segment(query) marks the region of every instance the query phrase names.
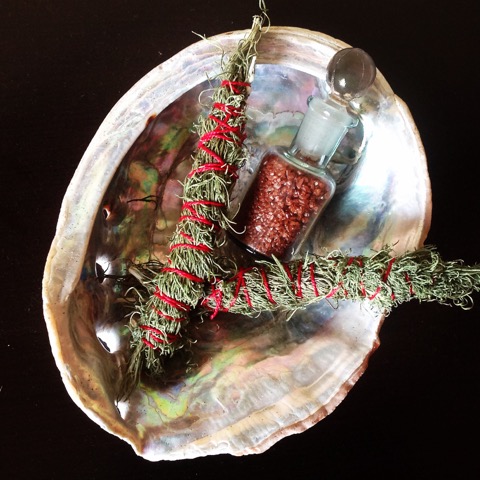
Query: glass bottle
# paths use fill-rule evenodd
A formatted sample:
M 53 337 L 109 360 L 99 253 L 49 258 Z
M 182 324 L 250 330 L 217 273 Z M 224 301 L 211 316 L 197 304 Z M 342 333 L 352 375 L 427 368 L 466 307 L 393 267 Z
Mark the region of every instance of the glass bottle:
M 336 53 L 327 66 L 328 98 L 310 97 L 308 101 L 308 109 L 296 135 L 289 148 L 275 147 L 267 151 L 261 160 L 252 183 L 246 192 L 235 220 L 233 235 L 250 252 L 289 261 L 298 253 L 316 221 L 334 194 L 336 183 L 326 168 L 328 163 L 347 131 L 358 123 L 358 117 L 347 107 L 350 100 L 361 95 L 374 81 L 376 69 L 372 59 L 362 50 L 355 48 L 347 48 Z

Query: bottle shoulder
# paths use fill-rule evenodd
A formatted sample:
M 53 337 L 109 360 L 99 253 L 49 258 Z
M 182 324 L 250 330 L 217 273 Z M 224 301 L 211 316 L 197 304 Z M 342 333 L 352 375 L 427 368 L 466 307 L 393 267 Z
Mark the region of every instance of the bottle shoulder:
M 291 149 L 283 146 L 275 146 L 266 151 L 262 159 L 262 163 L 267 162 L 271 164 L 275 163 L 279 166 L 276 168 L 285 168 L 287 166 L 304 174 L 321 179 L 328 184 L 330 190 L 335 190 L 335 181 L 333 177 L 327 169 L 323 165 L 319 165 L 315 159 L 310 159 L 292 151 Z

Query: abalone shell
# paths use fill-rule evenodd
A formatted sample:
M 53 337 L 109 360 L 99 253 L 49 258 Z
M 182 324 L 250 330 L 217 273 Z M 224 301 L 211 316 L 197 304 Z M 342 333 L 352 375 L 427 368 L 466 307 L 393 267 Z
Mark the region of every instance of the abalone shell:
M 121 376 L 129 351 L 123 295 L 130 285 L 122 280 L 130 263 L 165 258 L 169 236 L 175 227 L 180 207 L 181 181 L 188 172 L 196 140 L 191 127 L 207 106 L 210 81 L 219 70 L 219 44 L 228 53 L 246 33 L 231 32 L 194 44 L 148 73 L 117 103 L 101 125 L 80 162 L 64 198 L 56 232 L 46 264 L 43 284 L 44 312 L 53 354 L 67 391 L 79 407 L 98 425 L 131 444 L 137 454 L 152 461 L 189 458 L 222 453 L 237 455 L 262 452 L 287 435 L 303 431 L 332 412 L 366 369 L 369 357 L 379 344 L 378 335 L 384 315 L 365 304 L 346 302 L 336 305 L 323 301 L 288 318 L 283 314 L 264 314 L 254 318 L 225 315 L 194 326 L 196 339 L 194 367 L 187 371 L 174 360 L 166 382 L 158 384 L 145 377 L 127 401 L 117 401 Z M 308 241 L 308 248 L 318 253 L 338 248 L 364 254 L 390 243 L 398 253 L 421 246 L 429 229 L 431 209 L 430 186 L 423 147 L 409 110 L 393 92 L 379 71 L 373 87 L 355 102 L 362 113 L 362 124 L 348 134 L 331 166 L 340 188 Z M 322 94 L 327 64 L 332 55 L 347 44 L 320 33 L 296 28 L 271 27 L 259 43 L 256 73 L 248 108 L 248 147 L 253 155 L 234 193 L 232 205 L 262 152 L 272 144 L 288 145 L 307 107 L 306 100 L 312 94 Z

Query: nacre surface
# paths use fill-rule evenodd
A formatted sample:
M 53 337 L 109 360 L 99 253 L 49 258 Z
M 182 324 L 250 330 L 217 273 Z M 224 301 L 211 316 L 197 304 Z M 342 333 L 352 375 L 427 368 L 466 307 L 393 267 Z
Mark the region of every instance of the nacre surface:
M 180 208 L 181 181 L 187 174 L 196 140 L 191 128 L 209 99 L 204 91 L 219 68 L 218 44 L 230 52 L 246 32 L 232 32 L 192 45 L 147 74 L 117 104 L 103 122 L 84 155 L 64 197 L 57 228 L 45 269 L 43 288 L 45 318 L 54 357 L 70 396 L 88 416 L 103 428 L 130 443 L 138 455 L 150 460 L 170 460 L 224 453 L 239 455 L 262 452 L 285 436 L 302 431 L 321 420 L 337 406 L 364 371 L 371 353 L 376 349 L 383 315 L 366 305 L 347 302 L 335 306 L 323 301 L 287 319 L 284 314 L 264 314 L 254 318 L 225 315 L 191 327 L 197 342 L 194 353 L 195 368 L 187 373 L 180 360 L 173 360 L 166 383 L 158 384 L 145 378 L 127 401 L 116 402 L 121 375 L 128 353 L 128 334 L 122 297 L 129 285 L 119 279 L 132 261 L 165 260 L 169 236 L 175 228 Z M 331 168 L 340 185 L 337 192 L 307 245 L 314 252 L 340 248 L 363 254 L 390 243 L 398 253 L 422 245 L 429 229 L 431 204 L 430 185 L 421 140 L 405 104 L 395 95 L 380 72 L 372 88 L 355 102 L 362 113 L 362 124 L 346 137 Z M 233 194 L 232 206 L 263 151 L 273 144 L 288 145 L 300 123 L 309 94 L 322 94 L 328 60 L 346 44 L 320 33 L 295 28 L 271 27 L 258 46 L 258 63 L 248 107 L 248 147 L 253 154 Z

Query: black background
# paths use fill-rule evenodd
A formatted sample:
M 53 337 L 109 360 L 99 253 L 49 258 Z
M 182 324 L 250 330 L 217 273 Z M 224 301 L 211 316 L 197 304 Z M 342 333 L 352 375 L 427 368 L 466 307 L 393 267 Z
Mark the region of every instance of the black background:
M 99 428 L 69 399 L 51 354 L 42 312 L 41 283 L 43 270 L 64 193 L 86 147 L 109 110 L 132 85 L 155 66 L 199 39 L 191 32 L 208 35 L 250 27 L 252 15 L 258 13 L 257 1 L 74 0 L 0 0 L 0 163 L 1 167 L 0 412 L 0 474 L 1 478 L 80 479 L 171 479 L 264 478 L 340 479 L 359 474 L 374 478 L 479 478 L 477 386 L 480 372 L 480 295 L 475 295 L 476 306 L 469 311 L 433 304 L 408 303 L 388 316 L 381 331 L 381 346 L 372 357 L 368 370 L 332 415 L 304 433 L 283 439 L 264 454 L 236 458 L 225 455 L 183 461 L 151 463 L 136 456 L 130 446 Z M 468 264 L 479 260 L 479 175 L 478 88 L 479 13 L 476 0 L 436 1 L 339 0 L 335 2 L 270 0 L 268 4 L 271 24 L 297 26 L 323 32 L 369 51 L 397 95 L 409 104 L 426 149 L 433 196 L 432 226 L 426 242 L 436 244 L 445 259 L 463 258 Z

